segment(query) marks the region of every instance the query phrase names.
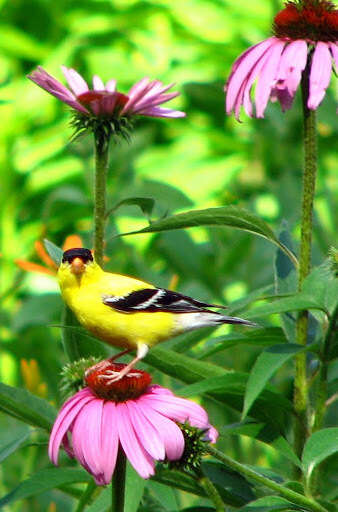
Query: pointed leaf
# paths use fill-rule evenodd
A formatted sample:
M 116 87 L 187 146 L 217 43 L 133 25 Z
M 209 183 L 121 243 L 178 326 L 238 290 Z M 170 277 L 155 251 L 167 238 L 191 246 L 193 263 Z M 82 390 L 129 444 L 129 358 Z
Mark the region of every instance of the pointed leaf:
M 296 258 L 293 253 L 282 244 L 267 223 L 257 216 L 247 210 L 234 206 L 223 206 L 225 207 L 212 208 L 201 210 L 195 210 L 167 217 L 158 221 L 154 222 L 149 226 L 140 230 L 122 234 L 121 236 L 126 235 L 145 233 L 151 233 L 200 226 L 226 226 L 240 229 L 265 238 L 281 248 L 296 265 L 298 264 Z
M 223 435 L 233 434 L 247 436 L 267 444 L 288 459 L 294 464 L 301 467 L 301 463 L 290 444 L 280 433 L 280 431 L 275 429 L 269 425 L 263 423 L 259 423 L 245 420 L 245 422 L 228 425 L 220 429 L 220 433 Z
M 6 440 L 6 442 L 0 444 L 0 463 L 17 450 L 22 446 L 29 437 L 31 432 L 31 429 L 25 426 L 22 430 L 9 440 Z
M 203 380 L 219 377 L 224 377 L 222 389 L 211 391 L 207 393 L 219 402 L 227 404 L 237 410 L 241 409 L 247 381 L 248 377 L 248 373 L 230 371 L 214 364 L 196 360 L 196 359 L 156 346 L 146 356 L 145 361 L 151 365 L 167 374 L 184 382 L 190 384 L 198 383 Z M 262 421 L 267 421 L 282 426 L 286 419 L 285 413 L 289 414 L 292 410 L 292 405 L 285 397 L 271 389 L 267 388 L 263 392 L 258 399 L 257 404 L 254 405 L 250 415 Z
M 242 420 L 246 417 L 252 405 L 276 370 L 282 366 L 287 361 L 301 351 L 305 351 L 305 347 L 294 344 L 283 344 L 270 347 L 263 351 L 258 357 L 251 371 L 247 384 L 244 401 L 244 406 L 242 416 Z
M 0 410 L 28 424 L 50 430 L 54 421 L 56 415 L 56 411 L 54 407 L 50 405 L 47 401 L 34 395 L 27 390 L 10 386 L 0 383 Z
M 91 504 L 86 507 L 86 512 L 107 512 L 111 510 L 112 495 L 112 491 L 111 486 L 108 486 L 103 489 L 99 495 Z
M 318 464 L 331 455 L 338 451 L 338 426 L 333 428 L 325 428 L 314 433 L 307 441 L 304 447 L 302 459 L 304 471 L 308 478 L 310 477 L 313 470 Z
M 44 245 L 49 255 L 52 259 L 58 266 L 61 264 L 63 252 L 61 248 L 57 246 L 52 242 L 47 239 L 44 239 Z
M 106 217 L 107 217 L 112 213 L 122 206 L 127 205 L 134 205 L 138 206 L 146 217 L 150 218 L 155 204 L 155 200 L 151 198 L 147 197 L 133 197 L 127 198 L 122 200 L 113 207 L 107 212 Z
M 223 500 L 227 504 L 238 507 L 246 503 L 255 497 L 251 486 L 243 476 L 229 469 L 222 463 L 212 461 L 210 462 L 202 462 L 202 471 L 211 481 L 215 485 Z
M 157 482 L 194 494 L 205 497 L 206 495 L 204 490 L 195 478 L 186 473 L 177 470 L 171 469 L 169 470 L 159 464 L 156 469 L 156 473 L 151 479 Z
M 278 512 L 292 510 L 303 510 L 303 509 L 283 498 L 278 496 L 265 496 L 267 497 L 260 498 L 247 504 L 243 507 L 238 510 L 238 512 Z
M 205 344 L 205 350 L 200 353 L 198 358 L 203 359 L 211 355 L 235 346 L 244 344 L 258 346 L 269 346 L 287 342 L 287 340 L 281 328 L 277 327 L 267 327 L 269 328 L 250 329 L 245 334 L 241 333 L 232 333 L 228 335 L 215 338 L 210 338 Z
M 12 491 L 1 499 L 0 500 L 0 508 L 15 501 L 28 498 L 62 485 L 83 482 L 89 482 L 92 477 L 85 470 L 72 468 L 48 468 L 37 472 L 33 476 L 22 482 Z
M 314 297 L 304 292 L 301 292 L 285 298 L 275 300 L 268 304 L 254 308 L 245 314 L 247 319 L 255 319 L 261 317 L 267 316 L 273 314 L 278 314 L 287 312 L 292 311 L 297 311 L 310 309 L 326 311 L 322 305 L 316 301 Z

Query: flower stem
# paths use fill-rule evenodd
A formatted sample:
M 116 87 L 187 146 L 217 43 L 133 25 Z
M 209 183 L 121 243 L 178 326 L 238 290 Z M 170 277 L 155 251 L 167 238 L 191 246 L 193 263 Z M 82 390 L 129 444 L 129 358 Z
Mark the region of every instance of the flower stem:
M 105 136 L 100 132 L 94 133 L 95 149 L 95 174 L 94 197 L 94 243 L 95 259 L 101 267 L 103 263 L 104 239 L 106 202 L 106 180 L 108 165 L 109 143 L 109 136 Z
M 328 511 L 317 502 L 279 484 L 272 480 L 263 476 L 252 469 L 234 460 L 213 447 L 209 445 L 205 448 L 207 452 L 231 468 L 250 479 L 275 491 L 291 502 L 314 512 L 326 512 Z
M 304 280 L 310 272 L 311 262 L 312 220 L 313 204 L 315 191 L 317 164 L 316 133 L 316 118 L 315 111 L 309 110 L 307 106 L 309 87 L 309 72 L 310 58 L 308 64 L 303 74 L 302 80 L 303 119 L 304 141 L 304 165 L 303 180 L 300 251 L 299 266 L 298 291 L 302 290 Z M 307 437 L 309 432 L 308 425 L 308 415 L 307 411 L 308 403 L 308 389 L 306 371 L 306 353 L 301 353 L 296 356 L 296 370 L 294 388 L 294 407 L 300 421 L 295 424 L 294 437 L 294 443 L 296 454 L 300 457 Z M 306 345 L 307 341 L 308 327 L 308 311 L 300 311 L 296 325 L 296 336 L 297 342 L 301 345 Z
M 215 512 L 224 512 L 225 510 L 225 506 L 222 499 L 217 490 L 209 478 L 203 475 L 198 480 L 199 484 L 202 486 L 210 500 L 212 501 L 215 507 Z
M 112 512 L 124 512 L 125 494 L 126 467 L 126 457 L 120 445 L 118 452 L 117 459 L 112 481 Z

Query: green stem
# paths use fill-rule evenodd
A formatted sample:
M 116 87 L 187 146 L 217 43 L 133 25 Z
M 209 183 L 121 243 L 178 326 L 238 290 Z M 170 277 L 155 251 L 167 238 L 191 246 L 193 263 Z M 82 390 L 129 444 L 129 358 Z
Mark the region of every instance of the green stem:
M 306 508 L 314 512 L 329 512 L 317 502 L 281 485 L 270 479 L 265 477 L 253 470 L 229 457 L 210 445 L 206 449 L 207 452 L 231 468 L 248 478 L 275 491 L 280 495 L 293 503 Z
M 94 134 L 95 148 L 95 174 L 94 197 L 94 243 L 95 259 L 101 267 L 103 263 L 104 241 L 105 222 L 106 200 L 106 181 L 108 165 L 109 141 L 109 137 L 103 135 L 99 132 Z
M 198 480 L 199 484 L 202 486 L 210 500 L 211 501 L 212 501 L 215 507 L 215 512 L 224 512 L 225 510 L 225 506 L 222 499 L 217 490 L 209 478 L 205 476 L 201 476 Z
M 112 481 L 112 512 L 124 512 L 125 494 L 126 467 L 126 457 L 120 445 L 118 452 L 116 464 L 114 473 Z
M 310 58 L 308 64 L 303 74 L 302 81 L 303 114 L 304 144 L 304 153 L 305 157 L 304 161 L 303 184 L 301 225 L 301 239 L 300 248 L 299 267 L 298 290 L 302 290 L 304 280 L 310 272 L 311 262 L 312 220 L 313 205 L 315 190 L 317 163 L 316 134 L 316 118 L 315 111 L 309 110 L 307 106 L 309 82 L 309 70 Z M 296 356 L 295 360 L 296 364 L 296 368 L 294 388 L 294 407 L 300 421 L 295 424 L 294 437 L 294 441 L 296 454 L 300 457 L 302 453 L 305 441 L 309 434 L 308 423 L 308 389 L 306 371 L 306 353 L 301 353 Z M 308 311 L 303 311 L 299 313 L 296 325 L 296 333 L 297 343 L 305 346 L 307 342 L 308 326 Z

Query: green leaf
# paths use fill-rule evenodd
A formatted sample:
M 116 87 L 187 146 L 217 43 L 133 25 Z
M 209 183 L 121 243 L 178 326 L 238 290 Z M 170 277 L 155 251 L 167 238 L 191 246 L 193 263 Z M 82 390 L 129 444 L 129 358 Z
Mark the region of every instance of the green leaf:
M 255 496 L 251 486 L 243 476 L 227 468 L 224 464 L 217 462 L 202 462 L 202 471 L 212 482 L 216 487 L 222 498 L 225 503 L 237 507 L 242 505 L 255 498 Z
M 122 206 L 127 205 L 134 205 L 138 206 L 146 217 L 150 218 L 154 208 L 155 200 L 151 198 L 145 197 L 133 197 L 127 198 L 122 200 L 114 206 L 107 212 L 106 217 L 107 217 L 112 213 Z
M 126 472 L 126 484 L 125 505 L 124 512 L 136 512 L 141 501 L 146 481 L 142 478 L 137 473 L 128 462 Z
M 275 294 L 288 293 L 296 294 L 298 277 L 296 270 L 284 253 L 278 248 L 276 251 L 274 266 L 274 274 Z M 282 326 L 287 337 L 290 342 L 295 341 L 295 328 L 296 324 L 295 319 L 291 314 L 281 314 L 281 320 Z M 285 219 L 282 223 L 282 228 L 279 237 L 280 241 L 292 250 L 293 248 L 292 240 L 288 225 Z
M 246 345 L 263 346 L 269 346 L 287 342 L 287 340 L 281 328 L 277 327 L 267 327 L 269 328 L 250 329 L 245 334 L 239 333 L 232 333 L 228 335 L 215 338 L 210 338 L 205 344 L 205 350 L 198 355 L 198 359 L 202 359 L 208 357 L 213 354 L 231 348 L 231 347 L 246 344 Z
M 24 389 L 13 387 L 0 383 L 0 410 L 28 424 L 50 430 L 55 419 L 56 411 L 47 401 L 34 395 L 28 391 Z
M 273 511 L 275 512 L 291 510 L 303 510 L 303 509 L 283 498 L 278 496 L 265 496 L 267 497 L 260 498 L 247 504 L 243 507 L 238 510 L 238 512 L 268 512 Z
M 58 266 L 61 264 L 63 252 L 61 248 L 57 246 L 52 242 L 47 239 L 44 239 L 43 243 L 44 243 L 45 248 L 51 258 Z
M 86 512 L 107 512 L 111 509 L 112 495 L 112 491 L 111 486 L 108 486 L 103 489 L 99 495 L 90 505 L 86 507 Z
M 196 506 L 198 507 L 192 507 L 186 508 L 180 511 L 183 512 L 215 512 L 215 510 L 214 508 L 206 507 L 202 507 Z
M 187 473 L 172 469 L 167 469 L 159 464 L 156 469 L 156 473 L 151 479 L 155 481 L 166 485 L 170 487 L 174 487 L 181 490 L 200 496 L 205 497 L 206 495 L 204 490 L 196 480 L 196 479 L 191 476 Z
M 92 478 L 85 470 L 72 468 L 48 468 L 37 472 L 33 476 L 22 482 L 12 491 L 1 499 L 0 500 L 0 508 L 15 501 L 28 498 L 39 494 L 43 492 L 65 484 L 88 482 Z
M 279 344 L 265 349 L 258 357 L 251 371 L 247 384 L 244 401 L 244 406 L 242 416 L 242 420 L 246 417 L 252 405 L 276 370 L 282 366 L 286 361 L 293 357 L 298 353 L 305 350 L 307 348 L 294 344 Z
M 31 432 L 31 429 L 25 426 L 25 428 L 9 440 L 5 442 L 0 444 L 0 463 L 17 450 L 22 446 L 29 437 Z
M 236 410 L 240 411 L 242 406 L 248 374 L 243 372 L 237 372 L 226 370 L 221 367 L 214 364 L 202 361 L 157 346 L 152 348 L 146 356 L 145 361 L 166 374 L 178 379 L 188 384 L 198 383 L 197 388 L 199 390 L 200 381 L 218 377 L 224 379 L 222 387 L 218 390 L 208 391 L 208 395 L 222 404 L 226 404 Z M 271 389 L 267 388 L 263 392 L 258 399 L 251 412 L 251 416 L 255 417 L 260 421 L 267 421 L 282 427 L 286 420 L 285 413 L 289 414 L 292 410 L 292 405 L 285 397 Z M 211 387 L 216 383 L 211 381 Z M 217 386 L 220 384 L 216 381 Z
M 309 479 L 314 468 L 325 459 L 338 451 L 338 426 L 333 428 L 325 428 L 314 433 L 307 441 L 304 447 L 302 459 L 304 470 L 307 479 Z
M 154 222 L 149 226 L 140 230 L 126 233 L 119 236 L 144 233 L 151 233 L 200 226 L 227 226 L 243 230 L 263 237 L 276 245 L 287 254 L 292 261 L 297 265 L 297 259 L 289 249 L 281 243 L 267 223 L 257 216 L 245 209 L 234 206 L 223 206 L 225 207 L 212 208 L 201 210 L 195 210 L 167 217 L 158 221 Z
M 246 316 L 247 319 L 253 319 L 274 314 L 278 314 L 287 312 L 291 311 L 295 311 L 311 309 L 315 309 L 325 311 L 324 307 L 310 294 L 306 294 L 305 292 L 301 292 L 288 297 L 276 300 L 270 303 L 254 308 L 247 313 Z
M 250 437 L 268 445 L 277 451 L 293 463 L 299 467 L 303 466 L 298 458 L 289 442 L 281 435 L 279 430 L 274 428 L 270 425 L 267 425 L 263 423 L 259 423 L 246 420 L 245 422 L 232 424 L 223 427 L 219 430 L 221 435 L 242 435 Z

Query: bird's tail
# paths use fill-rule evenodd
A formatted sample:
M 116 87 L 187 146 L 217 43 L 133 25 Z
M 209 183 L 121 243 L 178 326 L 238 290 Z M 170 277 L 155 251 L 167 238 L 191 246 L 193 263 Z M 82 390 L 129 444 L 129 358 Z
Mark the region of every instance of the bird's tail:
M 257 324 L 241 318 L 228 316 L 206 310 L 200 312 L 185 314 L 180 314 L 180 326 L 185 330 L 192 330 L 197 329 L 201 327 L 213 326 L 223 324 L 237 324 L 249 326 L 257 326 Z
M 229 324 L 238 324 L 257 327 L 256 326 L 258 325 L 255 323 L 238 317 L 234 317 L 223 315 L 216 315 L 218 316 L 214 320 L 216 324 L 224 324 L 222 323 Z

